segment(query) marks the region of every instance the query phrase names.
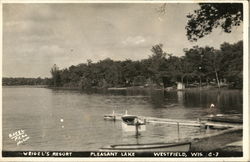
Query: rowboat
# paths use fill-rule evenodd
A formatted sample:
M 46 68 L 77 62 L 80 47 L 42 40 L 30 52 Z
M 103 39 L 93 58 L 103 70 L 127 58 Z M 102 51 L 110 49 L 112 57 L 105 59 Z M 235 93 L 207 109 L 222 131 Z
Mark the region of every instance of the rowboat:
M 145 122 L 137 116 L 133 115 L 125 115 L 121 117 L 122 121 L 122 129 L 125 131 L 129 132 L 134 131 L 132 132 L 141 131 L 145 131 L 146 129 L 146 122 Z
M 121 144 L 105 146 L 101 148 L 100 147 L 100 151 L 109 151 L 126 152 L 133 151 L 138 152 L 142 152 L 159 151 L 180 151 L 185 152 L 189 151 L 191 146 L 191 142 L 187 142 L 188 141 L 184 142 L 180 142 L 164 143 L 157 143 L 139 144 Z

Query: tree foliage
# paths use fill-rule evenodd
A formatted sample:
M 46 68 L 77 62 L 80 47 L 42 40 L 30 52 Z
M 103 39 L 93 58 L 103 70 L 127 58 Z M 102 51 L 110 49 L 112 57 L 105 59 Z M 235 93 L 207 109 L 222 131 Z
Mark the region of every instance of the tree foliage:
M 232 31 L 232 27 L 237 26 L 239 26 L 243 20 L 243 4 L 241 3 L 200 3 L 200 9 L 195 10 L 194 13 L 187 15 L 188 19 L 187 26 L 186 25 L 187 34 L 186 34 L 189 40 L 194 41 L 207 35 L 212 32 L 214 28 L 220 27 L 222 28 L 224 32 L 229 33 Z
M 241 41 L 237 43 L 232 45 L 228 43 L 223 43 L 221 46 L 220 54 L 221 56 L 221 72 L 226 79 L 230 82 L 234 84 L 231 86 L 238 88 L 242 88 L 243 84 L 242 79 L 243 81 L 243 42 Z
M 52 67 L 50 72 L 51 72 L 53 84 L 56 88 L 57 87 L 61 86 L 61 77 L 59 69 L 57 65 L 55 63 L 53 67 Z
M 220 83 L 224 80 L 233 87 L 241 88 L 242 86 L 243 45 L 241 41 L 235 44 L 225 43 L 221 45 L 221 49 L 217 50 L 212 47 L 201 47 L 195 46 L 184 51 L 185 55 L 181 57 L 174 56 L 168 53 L 163 50 L 163 45 L 161 44 L 154 45 L 151 49 L 152 54 L 147 59 L 135 61 L 129 60 L 119 61 L 115 61 L 109 58 L 94 63 L 91 61 L 60 70 L 54 67 L 52 71 L 52 79 L 56 85 L 60 84 L 65 87 L 77 87 L 82 89 L 95 88 L 119 87 L 140 86 L 151 86 L 162 87 L 175 86 L 176 82 L 182 82 L 188 86 L 194 83 L 204 83 L 207 85 L 214 83 L 220 86 Z
M 181 57 L 174 56 L 164 51 L 162 44 L 154 45 L 151 49 L 152 54 L 146 59 L 135 61 L 129 60 L 119 61 L 115 61 L 109 58 L 93 63 L 90 59 L 86 63 L 82 63 L 77 65 L 73 65 L 68 68 L 60 70 L 58 66 L 54 65 L 51 69 L 51 79 L 47 78 L 3 78 L 3 85 L 48 85 L 56 87 L 64 86 L 63 87 L 84 89 L 95 88 L 121 87 L 138 86 L 168 87 L 176 85 L 176 82 L 181 82 L 186 85 L 186 87 L 207 85 L 222 86 L 226 84 L 233 88 L 242 88 L 243 84 L 243 42 L 241 41 L 235 44 L 223 43 L 218 50 L 211 47 L 201 47 L 195 46 L 189 49 L 184 50 L 185 55 Z

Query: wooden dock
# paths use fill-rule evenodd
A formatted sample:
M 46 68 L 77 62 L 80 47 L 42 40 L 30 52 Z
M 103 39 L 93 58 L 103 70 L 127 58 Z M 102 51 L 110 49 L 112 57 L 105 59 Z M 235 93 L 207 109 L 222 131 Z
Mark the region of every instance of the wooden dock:
M 189 120 L 175 119 L 163 118 L 149 117 L 143 116 L 139 116 L 137 117 L 143 120 L 148 123 L 152 123 L 167 124 L 182 126 L 202 127 L 207 128 L 222 129 L 233 128 L 242 126 L 242 124 L 232 123 L 215 122 L 207 120 L 203 120 L 199 119 L 195 120 Z M 118 114 L 114 113 L 113 115 L 115 116 L 115 120 L 121 120 L 122 114 Z
M 170 124 L 184 126 L 202 127 L 206 128 L 208 127 L 217 129 L 230 128 L 237 127 L 241 125 L 242 124 L 227 123 L 219 122 L 215 122 L 204 120 L 196 119 L 198 120 L 190 120 L 172 119 L 162 118 L 148 117 L 138 116 L 141 118 L 145 120 L 149 123 L 153 123 Z
M 242 140 L 242 135 L 243 125 L 239 123 L 231 122 L 233 123 L 225 122 L 216 122 L 208 120 L 206 118 L 194 120 L 171 119 L 165 118 L 147 117 L 145 116 L 139 116 L 137 117 L 143 120 L 147 123 L 150 124 L 150 123 L 155 124 L 159 123 L 160 124 L 170 124 L 175 125 L 177 126 L 177 130 L 178 140 L 180 139 L 180 126 L 196 127 L 200 127 L 202 129 L 206 129 L 210 128 L 215 129 L 222 129 L 219 131 L 215 131 L 214 133 L 202 134 L 190 137 L 187 137 L 184 139 L 191 142 L 191 150 L 194 151 L 211 151 L 216 149 L 220 149 L 225 150 L 226 145 L 233 142 L 231 138 L 231 136 L 235 137 L 236 135 L 235 140 Z M 117 120 L 121 120 L 122 115 L 124 114 L 118 114 L 112 113 L 116 116 L 115 117 L 113 121 Z M 242 148 L 240 145 L 237 149 L 242 152 Z

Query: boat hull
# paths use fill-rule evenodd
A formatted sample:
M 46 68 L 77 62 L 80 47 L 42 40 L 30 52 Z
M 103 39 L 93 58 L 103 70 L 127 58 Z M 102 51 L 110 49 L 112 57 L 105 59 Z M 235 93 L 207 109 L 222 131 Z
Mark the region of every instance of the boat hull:
M 100 151 L 108 151 L 125 152 L 144 152 L 161 151 L 177 151 L 186 152 L 190 150 L 191 144 L 190 142 L 178 142 L 174 143 L 162 143 L 144 144 L 126 144 L 116 145 L 112 145 L 105 147 L 101 148 Z
M 121 117 L 122 121 L 122 129 L 126 132 L 136 132 L 145 131 L 146 129 L 146 122 L 141 119 L 138 118 L 138 116 L 132 115 L 125 115 Z
M 136 132 L 136 126 L 134 125 L 127 125 L 126 123 L 122 122 L 122 129 L 126 132 Z M 146 125 L 138 125 L 138 129 L 139 133 L 141 131 L 146 131 Z

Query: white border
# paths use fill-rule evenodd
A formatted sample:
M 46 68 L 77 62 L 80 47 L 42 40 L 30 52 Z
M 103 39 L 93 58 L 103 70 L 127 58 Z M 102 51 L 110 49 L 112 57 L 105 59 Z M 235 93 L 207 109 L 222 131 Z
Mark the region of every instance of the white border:
M 0 9 L 1 13 L 0 22 L 1 26 L 0 27 L 1 31 L 0 35 L 1 39 L 0 50 L 1 51 L 0 60 L 2 60 L 2 52 L 3 28 L 3 20 L 2 8 L 3 4 L 14 3 L 202 3 L 200 2 L 209 3 L 230 3 L 234 2 L 239 3 L 243 3 L 244 18 L 243 25 L 243 38 L 244 52 L 243 59 L 244 57 L 243 68 L 243 117 L 244 121 L 243 126 L 243 157 L 237 158 L 231 157 L 233 158 L 155 158 L 151 157 L 147 158 L 137 158 L 139 157 L 133 158 L 52 158 L 54 157 L 48 158 L 33 158 L 29 157 L 29 158 L 24 157 L 12 158 L 2 158 L 2 153 L 0 153 L 0 161 L 46 161 L 93 161 L 152 161 L 246 161 L 250 160 L 249 157 L 249 140 L 250 142 L 249 135 L 249 104 L 248 99 L 250 98 L 249 93 L 250 89 L 248 85 L 249 83 L 249 67 L 248 63 L 249 57 L 249 13 L 249 2 L 245 0 L 208 0 L 210 1 L 202 0 L 192 0 L 194 1 L 186 0 L 178 0 L 180 1 L 173 0 L 165 1 L 159 0 L 152 1 L 154 0 L 147 0 L 149 1 L 141 0 L 137 1 L 125 0 L 121 1 L 109 0 L 102 0 L 104 1 L 96 0 L 37 0 L 21 0 L 23 1 L 17 0 L 0 0 Z M 0 129 L 1 133 L 0 134 L 0 148 L 2 151 L 2 114 L 0 119 L 0 125 L 1 123 Z M 2 107 L 2 87 L 1 85 L 0 92 L 1 97 L 0 102 Z M 2 65 L 0 68 L 0 76 L 2 77 Z M 1 107 L 0 114 L 3 112 Z M 2 84 L 2 78 L 0 83 Z
M 1 60 L 0 72 L 1 80 L 0 79 L 1 86 L 2 84 L 2 59 L 3 49 L 2 51 L 3 47 L 2 49 L 3 43 L 3 22 L 2 18 L 3 20 L 2 7 L 2 3 L 0 2 L 1 3 L 0 6 L 0 22 L 1 26 L 0 27 L 0 39 L 1 37 L 0 44 L 0 62 Z M 1 95 L 0 102 L 1 106 L 0 113 L 0 125 L 1 123 L 0 130 L 0 141 L 1 139 L 0 144 L 0 149 L 2 152 L 2 86 L 0 88 L 0 97 Z M 1 151 L 0 153 L 0 157 L 2 157 L 2 153 Z
M 248 21 L 243 21 L 243 44 L 244 48 L 243 71 L 243 117 L 244 121 L 243 126 L 243 154 L 245 158 L 249 160 L 249 140 L 250 142 L 249 135 L 249 92 L 249 67 L 248 63 L 249 59 L 249 4 L 245 3 L 244 4 L 243 9 L 244 11 L 243 20 L 247 20 Z

